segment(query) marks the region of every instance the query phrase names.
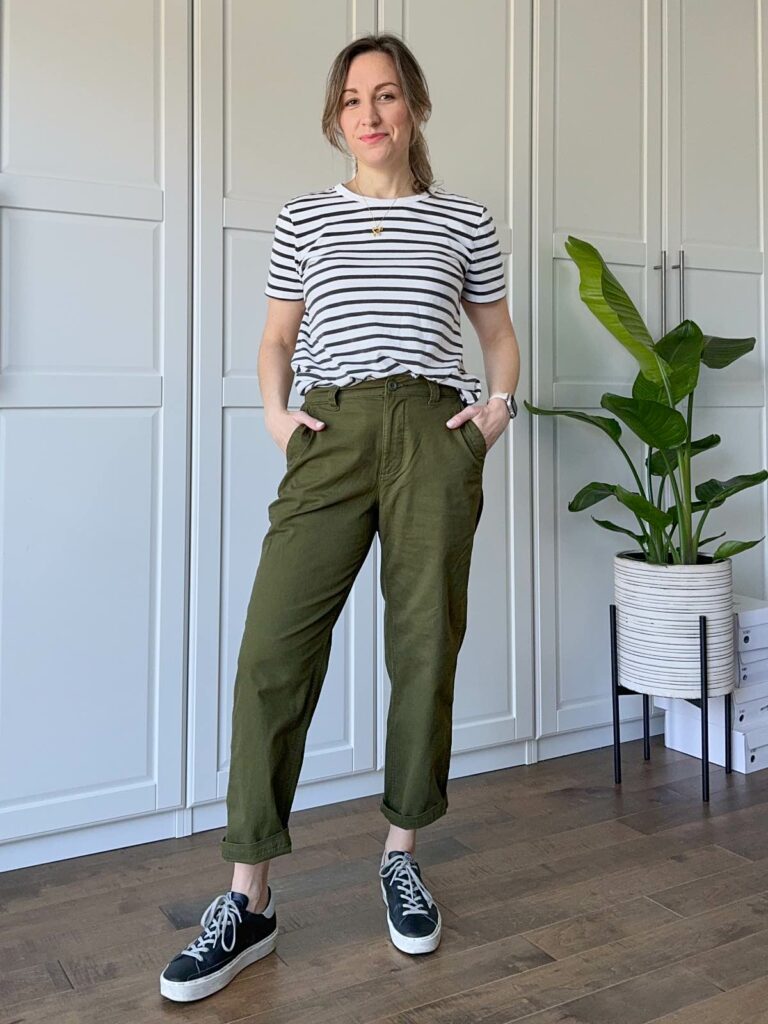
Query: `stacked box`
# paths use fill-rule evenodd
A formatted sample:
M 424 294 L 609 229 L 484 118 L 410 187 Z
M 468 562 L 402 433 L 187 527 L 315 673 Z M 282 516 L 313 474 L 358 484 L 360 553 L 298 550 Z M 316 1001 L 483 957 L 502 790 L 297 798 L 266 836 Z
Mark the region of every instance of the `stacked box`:
M 768 600 L 744 595 L 734 595 L 734 623 L 736 651 L 736 686 L 732 695 L 732 768 L 744 774 L 768 768 Z M 682 698 L 654 697 L 654 705 L 665 710 L 665 742 L 667 747 L 701 758 L 701 721 L 699 708 Z M 709 750 L 711 762 L 725 764 L 724 696 L 709 698 Z

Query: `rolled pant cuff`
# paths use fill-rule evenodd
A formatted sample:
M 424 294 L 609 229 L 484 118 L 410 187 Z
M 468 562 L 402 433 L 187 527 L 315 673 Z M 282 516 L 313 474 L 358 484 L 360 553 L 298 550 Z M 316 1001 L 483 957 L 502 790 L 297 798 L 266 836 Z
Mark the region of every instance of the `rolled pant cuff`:
M 221 844 L 221 855 L 226 862 L 253 864 L 293 851 L 289 832 L 287 828 L 258 842 L 246 844 L 235 843 L 222 839 Z
M 389 822 L 401 828 L 410 830 L 426 826 L 445 814 L 447 810 L 448 802 L 446 798 L 418 815 L 409 816 L 400 814 L 393 810 L 382 800 L 380 804 L 380 810 Z

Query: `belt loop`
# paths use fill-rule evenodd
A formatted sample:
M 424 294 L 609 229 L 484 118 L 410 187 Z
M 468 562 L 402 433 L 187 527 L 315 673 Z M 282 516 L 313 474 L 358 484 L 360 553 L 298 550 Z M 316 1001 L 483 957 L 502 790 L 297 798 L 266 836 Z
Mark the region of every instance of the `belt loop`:
M 340 385 L 332 385 L 332 389 L 329 396 L 329 404 L 332 403 L 334 407 L 338 410 L 339 406 L 339 400 L 338 396 L 340 389 Z
M 427 378 L 427 382 L 429 386 L 429 394 L 428 405 L 434 405 L 438 403 L 440 394 L 440 385 L 432 379 Z

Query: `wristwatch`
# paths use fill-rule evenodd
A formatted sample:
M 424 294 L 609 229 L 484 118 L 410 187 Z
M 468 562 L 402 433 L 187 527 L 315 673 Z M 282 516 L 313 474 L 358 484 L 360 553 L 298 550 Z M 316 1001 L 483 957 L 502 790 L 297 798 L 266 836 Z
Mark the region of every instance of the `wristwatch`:
M 500 398 L 504 400 L 508 410 L 510 418 L 514 418 L 517 414 L 518 411 L 515 399 L 512 393 L 506 392 L 495 392 L 489 396 L 488 402 L 493 398 Z

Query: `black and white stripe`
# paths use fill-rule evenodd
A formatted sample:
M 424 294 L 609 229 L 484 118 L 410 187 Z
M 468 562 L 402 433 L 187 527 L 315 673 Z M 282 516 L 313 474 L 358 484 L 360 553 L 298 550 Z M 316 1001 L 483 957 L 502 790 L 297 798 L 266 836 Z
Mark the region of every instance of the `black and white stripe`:
M 475 402 L 481 393 L 480 379 L 464 370 L 460 322 L 460 299 L 485 303 L 506 296 L 503 264 L 494 221 L 485 205 L 458 194 L 436 190 L 391 201 L 359 196 L 340 183 L 327 189 L 295 196 L 282 207 L 276 221 L 265 294 L 276 299 L 305 301 L 305 309 L 291 363 L 298 393 L 304 395 L 313 385 L 347 385 L 357 381 L 404 372 L 424 376 L 459 389 L 465 402 Z M 385 226 L 381 236 L 372 235 L 374 219 Z

